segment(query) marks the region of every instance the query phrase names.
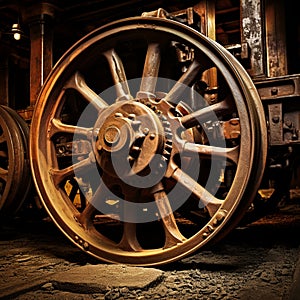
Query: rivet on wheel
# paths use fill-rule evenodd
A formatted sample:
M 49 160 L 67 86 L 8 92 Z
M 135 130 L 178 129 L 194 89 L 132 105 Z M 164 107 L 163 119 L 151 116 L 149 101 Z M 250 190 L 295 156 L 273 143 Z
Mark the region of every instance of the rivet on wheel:
M 149 128 L 145 127 L 147 128 L 143 128 L 142 132 L 146 135 L 149 133 Z
M 213 224 L 216 226 L 223 222 L 227 214 L 227 211 L 225 210 L 220 210 L 216 215 L 214 221 L 213 219 Z
M 205 239 L 209 236 L 209 233 L 208 232 L 204 232 L 202 236 L 204 240 Z
M 85 241 L 83 244 L 83 246 L 84 250 L 88 250 L 89 246 L 89 244 Z
M 214 229 L 212 225 L 208 225 L 207 228 L 210 233 L 214 231 Z

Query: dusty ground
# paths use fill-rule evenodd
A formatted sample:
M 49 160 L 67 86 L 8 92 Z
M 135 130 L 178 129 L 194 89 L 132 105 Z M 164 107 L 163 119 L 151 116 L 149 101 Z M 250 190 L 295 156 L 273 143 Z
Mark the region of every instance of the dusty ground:
M 88 281 L 87 274 L 82 273 L 82 280 L 73 285 L 67 284 L 63 275 L 77 267 L 97 266 L 102 268 L 106 265 L 87 256 L 68 241 L 58 230 L 52 222 L 41 220 L 30 220 L 25 217 L 2 221 L 0 236 L 0 299 L 6 299 L 154 299 L 261 299 L 266 300 L 289 299 L 290 290 L 297 261 L 300 256 L 300 201 L 293 201 L 280 210 L 261 219 L 249 225 L 235 229 L 227 238 L 210 249 L 202 251 L 180 261 L 156 269 L 161 271 L 159 276 L 148 285 L 144 286 L 120 286 L 117 281 L 110 286 L 100 286 L 93 284 L 83 284 L 84 280 Z M 57 280 L 51 279 L 53 274 L 62 274 Z

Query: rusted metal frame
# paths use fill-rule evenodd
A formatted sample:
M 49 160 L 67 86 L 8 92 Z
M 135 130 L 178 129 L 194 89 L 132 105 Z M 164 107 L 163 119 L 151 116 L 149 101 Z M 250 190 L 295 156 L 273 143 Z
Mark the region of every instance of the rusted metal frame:
M 263 104 L 266 108 L 268 116 L 269 122 L 269 146 L 292 146 L 300 143 L 299 134 L 299 122 L 300 108 L 291 111 L 287 108 L 292 104 L 290 100 L 294 98 L 289 97 L 282 99 L 269 99 L 264 101 Z M 293 99 L 295 106 L 299 100 L 299 97 Z
M 269 126 L 269 141 L 271 145 L 278 145 L 282 144 L 283 140 L 283 125 L 282 127 L 283 122 L 282 107 L 282 103 L 273 103 L 268 105 Z
M 167 18 L 179 21 L 180 22 L 185 23 L 189 25 L 193 25 L 194 23 L 193 7 L 188 7 L 188 8 L 181 10 L 173 12 L 167 12 L 165 9 L 161 8 L 158 9 L 153 11 L 147 12 L 142 13 L 142 16 L 145 17 L 150 17 Z
M 287 145 L 299 144 L 298 127 L 297 116 L 299 115 L 299 111 L 293 111 L 285 114 L 285 107 L 292 102 L 289 101 L 295 99 L 295 103 L 300 97 L 300 75 L 292 75 L 290 76 L 283 76 L 256 82 L 256 86 L 269 119 L 269 140 L 270 146 Z M 295 118 L 296 122 L 291 121 Z M 288 135 L 284 134 L 288 132 Z
M 265 79 L 267 80 L 254 81 L 259 94 L 262 101 L 270 99 L 278 99 L 290 97 L 300 97 L 300 74 L 296 74 L 294 75 L 280 76 L 280 77 Z

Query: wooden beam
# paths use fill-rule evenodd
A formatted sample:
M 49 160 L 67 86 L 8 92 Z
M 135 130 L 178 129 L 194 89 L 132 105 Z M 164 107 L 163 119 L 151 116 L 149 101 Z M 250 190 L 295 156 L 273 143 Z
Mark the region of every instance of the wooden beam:
M 288 75 L 287 66 L 286 39 L 285 12 L 285 7 L 284 0 L 279 0 L 275 1 L 269 0 L 265 0 L 265 19 L 267 60 L 267 71 L 268 77 L 273 77 Z
M 216 38 L 215 15 L 215 0 L 200 0 L 199 3 L 194 6 L 194 11 L 199 15 L 200 19 L 200 32 L 212 39 L 215 40 Z M 217 79 L 217 72 L 216 68 L 211 68 L 211 69 L 203 73 L 203 80 L 208 84 L 208 88 L 213 89 L 217 87 L 218 86 Z M 218 96 L 216 95 L 212 95 L 211 98 Z M 214 98 L 214 102 L 218 99 Z

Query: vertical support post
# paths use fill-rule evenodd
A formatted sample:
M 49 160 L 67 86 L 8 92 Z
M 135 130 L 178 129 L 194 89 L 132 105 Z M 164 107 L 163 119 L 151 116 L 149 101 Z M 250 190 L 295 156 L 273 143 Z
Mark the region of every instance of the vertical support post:
M 215 14 L 215 4 L 216 0 L 200 0 L 199 3 L 194 6 L 194 11 L 199 15 L 200 19 L 200 32 L 205 35 L 214 40 L 216 40 Z M 214 91 L 217 92 L 218 83 L 217 80 L 217 72 L 216 68 L 212 68 L 203 73 L 203 79 L 208 85 L 208 89 L 211 90 L 209 97 L 209 102 L 213 103 L 217 101 L 217 93 L 212 92 Z
M 262 0 L 241 0 L 241 44 L 243 45 L 248 44 L 250 51 L 250 61 L 251 65 L 250 70 L 247 70 L 249 74 L 253 77 L 260 77 L 265 75 L 264 56 L 263 33 L 262 10 L 261 4 Z
M 53 40 L 53 36 L 51 22 L 55 10 L 53 6 L 47 3 L 41 3 L 32 7 L 28 8 L 25 14 L 25 18 L 29 24 L 30 32 L 30 41 L 31 45 L 30 58 L 30 105 L 32 108 L 35 104 L 39 94 L 41 88 L 47 76 L 52 69 L 53 61 L 52 48 Z
M 199 15 L 200 19 L 200 32 L 212 39 L 214 40 L 216 39 L 215 20 L 215 1 L 217 0 L 208 1 L 210 0 L 200 0 L 199 3 L 194 6 L 194 11 Z
M 273 77 L 288 75 L 287 64 L 286 41 L 285 9 L 285 5 L 284 0 L 273 1 L 269 0 L 265 0 L 265 18 L 266 38 L 267 72 L 268 77 Z
M 52 35 L 49 28 L 46 20 L 48 16 L 40 15 L 39 18 L 30 24 L 30 38 L 31 42 L 30 65 L 30 105 L 34 106 L 41 88 L 47 75 L 48 75 L 51 70 L 52 66 Z

